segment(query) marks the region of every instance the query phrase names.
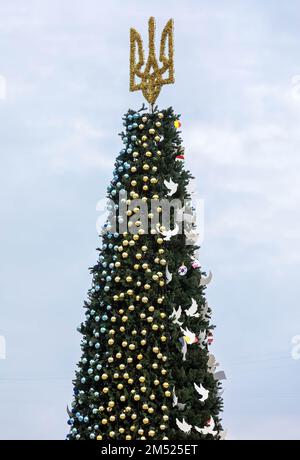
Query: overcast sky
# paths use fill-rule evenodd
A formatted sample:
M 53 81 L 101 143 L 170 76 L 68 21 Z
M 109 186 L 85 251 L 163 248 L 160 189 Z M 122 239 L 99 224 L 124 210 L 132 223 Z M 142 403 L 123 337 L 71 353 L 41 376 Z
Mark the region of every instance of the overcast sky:
M 171 16 L 175 22 L 175 58 L 176 84 L 163 88 L 158 102 L 161 109 L 172 105 L 182 116 L 182 134 L 186 151 L 186 165 L 195 175 L 198 195 L 205 200 L 205 238 L 199 255 L 203 268 L 212 270 L 214 278 L 207 291 L 216 329 L 213 351 L 226 373 L 224 423 L 229 439 L 300 439 L 300 360 L 291 359 L 292 338 L 300 333 L 300 213 L 300 1 L 255 0 L 225 1 L 212 0 L 169 1 L 29 0 L 25 2 L 0 0 L 0 201 L 1 213 L 0 334 L 6 341 L 6 359 L 0 360 L 0 439 L 64 439 L 67 432 L 66 406 L 71 400 L 75 365 L 80 355 L 80 336 L 75 330 L 85 315 L 82 307 L 91 279 L 88 269 L 97 259 L 96 204 L 105 194 L 106 186 L 111 178 L 114 159 L 120 149 L 121 117 L 128 107 L 139 109 L 143 101 L 141 94 L 128 92 L 129 27 L 133 26 L 146 35 L 148 16 L 156 16 L 158 33 Z

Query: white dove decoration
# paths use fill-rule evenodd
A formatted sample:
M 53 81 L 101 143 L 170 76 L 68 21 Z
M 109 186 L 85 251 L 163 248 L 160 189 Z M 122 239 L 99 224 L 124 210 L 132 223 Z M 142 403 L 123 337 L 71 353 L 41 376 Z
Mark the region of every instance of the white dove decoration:
M 202 384 L 201 383 L 199 387 L 196 383 L 194 383 L 194 387 L 197 392 L 201 397 L 200 401 L 203 402 L 207 400 L 209 395 L 209 390 L 206 390 Z
M 183 404 L 178 402 L 178 398 L 175 391 L 175 387 L 174 385 L 173 392 L 173 407 L 178 406 L 179 410 L 184 410 L 184 409 L 186 405 L 187 404 Z
M 166 267 L 166 274 L 165 272 L 166 276 L 166 280 L 167 280 L 166 284 L 170 283 L 172 280 L 173 275 L 171 274 L 168 268 L 168 264 Z
M 189 433 L 191 431 L 192 427 L 192 425 L 190 425 L 186 422 L 184 418 L 183 418 L 182 422 L 180 421 L 176 418 L 176 423 L 179 429 L 182 431 L 186 433 Z
M 179 227 L 177 223 L 176 222 L 175 227 L 173 230 L 169 230 L 165 232 L 159 232 L 164 236 L 164 240 L 166 241 L 170 241 L 170 240 L 173 236 L 177 235 L 179 231 Z
M 192 300 L 192 304 L 190 308 L 185 310 L 186 315 L 191 317 L 195 317 L 197 318 L 201 315 L 198 312 L 198 307 L 197 303 L 193 298 Z
M 203 428 L 200 428 L 196 426 L 194 427 L 196 431 L 204 435 L 211 434 L 209 435 L 215 436 L 219 433 L 216 431 L 214 431 L 215 423 L 212 417 L 211 418 L 208 423 L 208 425 Z
M 200 234 L 199 233 L 189 232 L 185 232 L 186 239 L 190 242 L 192 243 L 196 243 L 198 239 L 200 236 Z
M 180 305 L 176 311 L 174 307 L 172 314 L 168 317 L 171 319 L 175 318 L 174 319 L 173 322 L 174 324 L 178 324 L 180 327 L 183 323 L 178 321 L 181 316 L 182 312 L 182 308 Z
M 198 335 L 199 345 L 200 347 L 204 347 L 207 341 L 206 338 L 207 332 L 206 330 L 202 331 L 200 330 Z
M 197 342 L 196 334 L 192 332 L 187 328 L 185 329 L 181 328 L 182 333 L 183 331 L 184 337 L 183 336 L 184 341 L 188 344 L 192 344 L 196 342 Z
M 174 183 L 172 179 L 168 180 L 170 181 L 164 180 L 164 185 L 170 190 L 167 194 L 168 196 L 172 196 L 176 192 L 178 188 L 178 184 Z
M 187 343 L 184 339 L 184 338 L 181 339 L 182 347 L 182 351 L 181 349 L 183 356 L 183 361 L 186 361 L 187 347 Z
M 212 278 L 212 273 L 210 270 L 209 273 L 207 277 L 201 276 L 201 277 L 200 281 L 199 286 L 205 286 L 207 285 L 211 282 Z

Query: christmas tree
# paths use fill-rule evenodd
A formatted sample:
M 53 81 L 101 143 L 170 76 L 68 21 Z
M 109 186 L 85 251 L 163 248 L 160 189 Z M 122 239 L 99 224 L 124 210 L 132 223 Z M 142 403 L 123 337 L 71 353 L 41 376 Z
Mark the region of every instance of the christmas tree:
M 172 108 L 160 111 L 154 104 L 162 85 L 174 82 L 173 59 L 173 21 L 169 20 L 163 32 L 160 49 L 161 69 L 155 57 L 154 38 L 154 18 L 149 19 L 149 57 L 143 73 L 144 57 L 141 37 L 135 30 L 131 29 L 130 89 L 135 90 L 141 89 L 150 106 L 149 111 L 144 106 L 138 111 L 130 110 L 123 116 L 122 149 L 116 159 L 112 182 L 108 188 L 108 218 L 102 230 L 102 245 L 97 264 L 91 269 L 93 276 L 92 285 L 85 303 L 86 317 L 79 330 L 83 337 L 81 342 L 82 352 L 74 382 L 74 398 L 69 415 L 69 440 L 220 440 L 223 436 L 219 414 L 222 408 L 220 393 L 222 373 L 217 373 L 215 357 L 209 352 L 213 328 L 210 322 L 211 310 L 205 298 L 205 289 L 212 276 L 202 272 L 197 256 L 196 233 L 188 185 L 192 176 L 184 167 L 184 150 L 180 133 L 180 116 L 175 114 Z M 136 76 L 142 79 L 140 85 L 135 82 Z M 162 77 L 166 71 L 169 78 Z

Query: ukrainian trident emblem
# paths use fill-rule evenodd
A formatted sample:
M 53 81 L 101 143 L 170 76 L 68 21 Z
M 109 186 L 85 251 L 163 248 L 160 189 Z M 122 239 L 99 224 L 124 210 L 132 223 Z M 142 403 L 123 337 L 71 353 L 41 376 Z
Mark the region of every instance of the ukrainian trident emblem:
M 153 17 L 150 17 L 148 25 L 149 43 L 149 53 L 147 61 L 145 65 L 145 60 L 142 39 L 140 34 L 133 28 L 130 29 L 130 91 L 134 91 L 141 90 L 146 100 L 153 106 L 160 92 L 162 86 L 166 84 L 170 84 L 174 83 L 173 42 L 173 20 L 170 19 L 163 30 L 160 43 L 159 62 L 156 57 L 155 50 L 155 21 Z

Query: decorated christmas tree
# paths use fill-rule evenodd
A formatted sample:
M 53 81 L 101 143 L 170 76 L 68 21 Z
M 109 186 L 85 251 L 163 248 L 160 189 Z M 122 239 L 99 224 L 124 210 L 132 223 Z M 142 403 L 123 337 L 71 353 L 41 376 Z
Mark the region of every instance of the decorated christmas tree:
M 123 116 L 122 148 L 116 159 L 112 180 L 107 190 L 108 204 L 108 218 L 102 229 L 102 246 L 99 250 L 99 260 L 92 269 L 93 280 L 85 305 L 85 320 L 80 326 L 82 354 L 74 382 L 74 400 L 69 411 L 69 440 L 218 440 L 224 437 L 219 414 L 222 408 L 220 393 L 222 372 L 216 372 L 217 362 L 208 349 L 212 340 L 211 310 L 205 298 L 205 289 L 212 276 L 202 271 L 198 258 L 197 235 L 194 220 L 194 209 L 188 187 L 192 175 L 184 167 L 184 150 L 180 133 L 180 117 L 170 108 L 163 110 L 154 105 L 162 85 L 174 83 L 173 52 L 173 21 L 169 21 L 163 31 L 160 45 L 159 64 L 155 54 L 154 35 L 154 18 L 149 19 L 149 55 L 146 65 L 141 37 L 136 30 L 131 29 L 130 87 L 132 91 L 141 89 L 150 106 L 148 111 L 144 105 L 140 110 L 130 110 Z

